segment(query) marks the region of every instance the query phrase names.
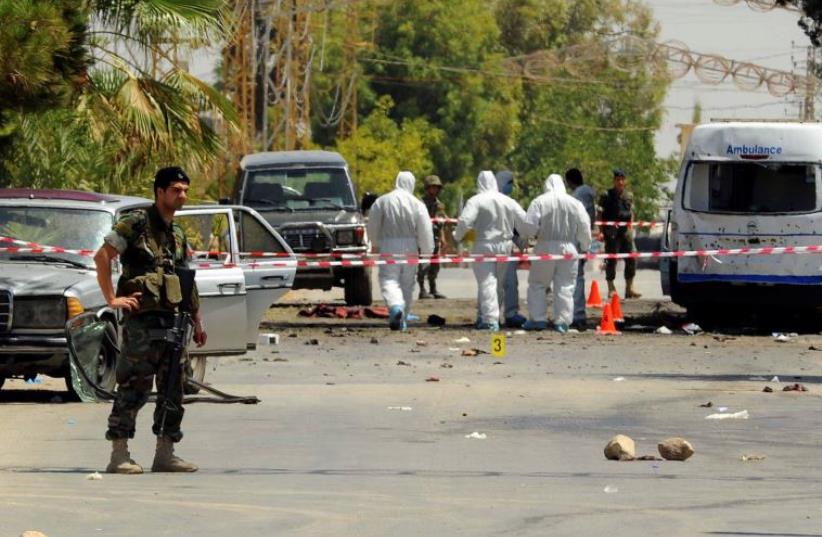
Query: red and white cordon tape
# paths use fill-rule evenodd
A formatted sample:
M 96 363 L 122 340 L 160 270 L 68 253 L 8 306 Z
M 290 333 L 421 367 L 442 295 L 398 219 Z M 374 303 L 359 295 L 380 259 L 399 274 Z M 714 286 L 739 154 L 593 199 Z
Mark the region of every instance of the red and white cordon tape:
M 491 262 L 498 263 L 528 261 L 561 261 L 609 259 L 651 259 L 695 257 L 754 256 L 817 254 L 822 253 L 822 245 L 804 246 L 764 247 L 757 248 L 709 249 L 624 253 L 540 254 L 526 254 L 501 256 L 480 254 L 433 256 L 422 256 L 415 254 L 376 254 L 377 257 L 363 256 L 353 256 L 349 259 L 308 261 L 296 259 L 243 263 L 242 266 L 251 268 L 272 266 L 279 267 L 319 268 L 394 265 L 454 264 Z M 74 249 L 36 244 L 0 236 L 0 243 L 15 244 L 15 246 L 0 247 L 0 252 L 9 253 L 57 253 L 84 256 L 92 256 L 96 251 L 88 249 Z M 268 257 L 281 257 L 283 253 L 255 252 L 240 253 L 241 257 L 257 259 Z M 238 263 L 193 262 L 199 268 L 214 268 L 238 266 Z M 381 259 L 380 255 L 393 256 Z
M 647 227 L 649 228 L 663 226 L 665 222 L 647 221 L 595 221 L 594 225 L 598 226 L 635 227 Z M 435 217 L 431 219 L 432 223 L 437 224 L 454 224 L 458 223 L 458 219 L 453 218 Z
M 822 253 L 822 245 L 805 246 L 771 247 L 726 249 L 705 249 L 669 251 L 620 253 L 616 254 L 602 253 L 564 254 L 527 254 L 503 256 L 487 255 L 471 255 L 433 256 L 429 257 L 409 255 L 402 259 L 378 259 L 363 257 L 355 259 L 309 261 L 299 260 L 251 262 L 242 264 L 252 268 L 259 267 L 286 267 L 295 266 L 299 268 L 364 267 L 387 265 L 405 265 L 479 263 L 488 262 L 501 263 L 527 261 L 535 262 L 542 261 L 571 261 L 581 259 L 589 260 L 606 259 L 652 259 L 694 257 L 711 257 L 765 255 L 814 254 Z M 232 263 L 198 263 L 198 268 L 224 267 L 237 265 Z

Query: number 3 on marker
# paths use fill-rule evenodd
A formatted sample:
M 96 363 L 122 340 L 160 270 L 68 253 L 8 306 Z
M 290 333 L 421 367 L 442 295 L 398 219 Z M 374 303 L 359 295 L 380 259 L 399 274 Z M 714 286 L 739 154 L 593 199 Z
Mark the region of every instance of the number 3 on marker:
M 496 334 L 492 336 L 492 343 L 491 347 L 493 356 L 499 358 L 504 358 L 506 351 L 506 339 L 504 334 Z

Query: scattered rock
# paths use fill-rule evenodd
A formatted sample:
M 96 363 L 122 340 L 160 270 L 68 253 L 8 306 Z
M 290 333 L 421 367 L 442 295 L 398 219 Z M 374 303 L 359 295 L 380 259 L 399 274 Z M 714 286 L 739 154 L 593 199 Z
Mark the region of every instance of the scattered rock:
M 474 431 L 471 434 L 465 435 L 465 438 L 470 439 L 480 439 L 482 440 L 487 439 L 487 434 Z
M 693 446 L 686 440 L 682 438 L 669 438 L 658 444 L 658 449 L 661 456 L 667 460 L 684 461 L 691 457 L 695 452 Z
M 462 337 L 457 339 L 456 339 L 452 342 L 457 343 L 470 343 L 470 339 L 466 337 Z
M 785 386 L 782 391 L 788 391 L 807 392 L 808 388 L 801 384 L 795 383 L 796 384 Z
M 454 367 L 453 364 L 447 363 L 442 363 L 440 367 L 443 368 L 452 368 Z
M 769 386 L 765 386 L 762 391 L 766 393 L 772 393 L 773 391 L 773 389 Z
M 635 461 L 662 461 L 663 459 L 653 455 L 644 455 L 642 456 L 636 457 Z
M 377 338 L 373 337 L 370 339 L 370 343 L 375 345 L 379 344 L 379 340 Z
M 710 401 L 709 401 L 705 403 L 698 406 L 705 408 L 709 408 L 713 407 L 713 403 Z
M 86 476 L 86 480 L 89 480 L 98 481 L 103 479 L 103 477 L 100 473 L 95 471 L 95 472 L 91 473 Z
M 758 462 L 762 461 L 766 459 L 766 455 L 743 455 L 739 458 L 743 462 Z
M 477 356 L 481 354 L 489 354 L 488 352 L 480 349 L 474 348 L 470 348 L 472 349 L 464 349 L 462 352 L 462 356 L 471 357 Z
M 320 344 L 318 339 L 315 339 L 313 338 L 306 341 L 305 345 L 313 345 L 315 346 Z
M 418 346 L 423 347 L 428 345 L 427 341 L 419 340 L 415 343 L 417 347 Z
M 438 382 L 441 380 L 437 377 L 435 377 L 433 376 L 426 379 L 426 382 Z
M 403 361 L 404 360 L 399 360 L 396 365 L 399 366 L 410 366 L 413 364 Z
M 20 537 L 47 537 L 44 533 L 37 531 L 32 530 L 28 530 L 21 533 Z
M 288 362 L 289 360 L 285 358 L 281 358 L 277 357 L 279 358 L 274 358 L 274 359 L 270 361 L 274 362 Z
M 604 450 L 605 457 L 609 460 L 629 461 L 635 459 L 635 443 L 631 438 L 624 435 L 617 435 L 609 441 Z

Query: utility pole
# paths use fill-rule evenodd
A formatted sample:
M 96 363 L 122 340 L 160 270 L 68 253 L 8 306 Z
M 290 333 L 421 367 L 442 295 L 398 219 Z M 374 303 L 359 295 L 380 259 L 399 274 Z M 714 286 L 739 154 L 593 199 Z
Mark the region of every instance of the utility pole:
M 815 121 L 816 76 L 816 48 L 810 45 L 807 49 L 807 56 L 806 79 L 802 121 Z

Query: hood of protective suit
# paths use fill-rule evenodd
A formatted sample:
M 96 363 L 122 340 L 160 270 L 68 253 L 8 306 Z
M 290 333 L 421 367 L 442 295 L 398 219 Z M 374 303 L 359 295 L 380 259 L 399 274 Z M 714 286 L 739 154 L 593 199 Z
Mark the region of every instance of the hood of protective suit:
M 544 184 L 544 193 L 567 194 L 565 187 L 564 182 L 561 176 L 557 174 L 551 174 L 546 180 Z
M 499 192 L 509 196 L 512 194 L 514 186 L 514 177 L 512 172 L 505 170 L 496 173 L 497 184 Z
M 402 171 L 397 174 L 395 185 L 396 189 L 400 189 L 405 191 L 413 195 L 415 186 L 415 179 L 414 175 L 410 172 L 406 171 Z
M 494 192 L 498 192 L 497 179 L 491 171 L 481 171 L 477 179 L 478 193 Z

